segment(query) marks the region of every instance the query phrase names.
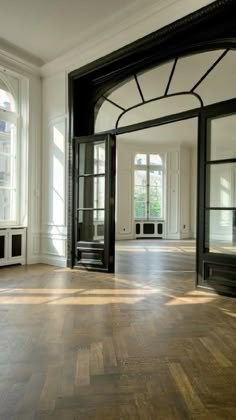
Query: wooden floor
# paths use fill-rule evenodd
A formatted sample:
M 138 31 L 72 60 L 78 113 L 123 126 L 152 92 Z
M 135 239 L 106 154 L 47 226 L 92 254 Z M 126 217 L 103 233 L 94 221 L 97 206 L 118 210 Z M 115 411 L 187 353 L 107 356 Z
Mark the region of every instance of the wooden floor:
M 115 275 L 81 272 L 42 265 L 5 268 L 0 269 L 0 420 L 52 419 L 56 420 L 159 419 L 210 419 L 236 419 L 236 300 L 194 289 L 194 243 L 186 241 L 182 243 L 172 242 L 137 241 L 117 243 L 117 271 Z

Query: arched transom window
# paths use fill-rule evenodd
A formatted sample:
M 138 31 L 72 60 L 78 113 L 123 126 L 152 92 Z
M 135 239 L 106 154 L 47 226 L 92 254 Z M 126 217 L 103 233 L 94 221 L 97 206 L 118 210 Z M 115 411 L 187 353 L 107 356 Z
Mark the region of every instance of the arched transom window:
M 95 133 L 111 130 L 115 128 L 124 127 L 133 124 L 192 109 L 219 102 L 236 97 L 236 54 L 235 50 L 227 49 L 217 49 L 217 50 L 198 53 L 186 56 L 176 58 L 158 66 L 153 67 L 140 72 L 133 75 L 102 96 L 97 103 L 95 110 Z

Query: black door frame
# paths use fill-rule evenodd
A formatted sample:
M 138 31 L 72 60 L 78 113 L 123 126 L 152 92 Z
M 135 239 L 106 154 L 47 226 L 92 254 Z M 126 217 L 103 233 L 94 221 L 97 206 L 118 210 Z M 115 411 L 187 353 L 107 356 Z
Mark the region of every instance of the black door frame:
M 169 115 L 159 118 L 142 122 L 135 124 L 98 133 L 95 135 L 102 138 L 105 135 L 117 136 L 123 134 L 160 126 L 193 118 L 198 118 L 198 130 L 197 153 L 197 210 L 197 227 L 196 250 L 196 286 L 207 288 L 210 288 L 209 284 L 204 280 L 205 274 L 205 270 L 204 265 L 215 262 L 215 256 L 210 254 L 206 255 L 205 250 L 205 181 L 206 177 L 205 168 L 206 144 L 206 126 L 205 122 L 207 118 L 217 115 L 224 115 L 235 109 L 236 113 L 236 99 L 231 99 L 207 106 Z M 232 263 L 232 256 L 223 256 L 217 259 L 221 264 Z M 234 294 L 230 291 L 225 289 L 224 292 L 230 294 Z M 110 180 L 114 192 L 114 183 Z M 114 230 L 113 233 L 112 231 L 114 242 Z M 114 270 L 114 264 L 112 268 Z
M 190 110 L 173 114 L 163 117 L 145 121 L 143 122 L 94 134 L 90 136 L 74 137 L 73 140 L 73 174 L 74 180 L 72 188 L 73 205 L 72 216 L 73 221 L 72 226 L 73 231 L 72 240 L 72 248 L 74 251 L 70 266 L 72 268 L 87 268 L 91 270 L 114 272 L 115 264 L 115 252 L 114 248 L 115 240 L 115 225 L 114 214 L 112 214 L 111 205 L 114 209 L 116 199 L 115 192 L 116 167 L 114 159 L 111 161 L 106 161 L 106 172 L 115 174 L 112 178 L 106 180 L 106 189 L 108 193 L 106 196 L 106 208 L 109 208 L 109 212 L 105 225 L 105 247 L 104 252 L 106 265 L 109 269 L 100 268 L 92 264 L 81 262 L 81 264 L 76 263 L 77 259 L 76 254 L 79 251 L 89 251 L 88 244 L 82 243 L 80 245 L 80 250 L 77 246 L 77 240 L 76 236 L 77 224 L 76 206 L 78 190 L 78 174 L 76 145 L 78 141 L 92 141 L 96 138 L 101 140 L 108 136 L 112 139 L 115 139 L 117 135 L 128 133 L 150 128 L 164 125 L 197 117 L 199 118 L 201 108 L 195 108 Z M 92 252 L 92 248 L 102 251 L 99 246 L 90 244 L 90 252 Z
M 87 136 L 94 133 L 94 126 L 95 106 L 100 97 L 106 92 L 138 71 L 144 70 L 154 65 L 158 65 L 170 59 L 199 52 L 218 49 L 236 48 L 236 34 L 235 15 L 236 7 L 235 0 L 217 0 L 209 5 L 141 39 L 83 67 L 69 74 L 69 151 L 68 155 L 69 169 L 68 226 L 68 266 L 72 266 L 73 256 L 73 177 L 73 138 L 77 136 Z M 170 116 L 159 119 L 160 124 L 184 119 L 183 113 L 179 119 L 179 113 L 174 116 Z M 124 133 L 125 128 L 108 131 L 112 134 L 119 134 Z M 190 110 L 189 118 L 200 115 L 199 109 L 195 109 L 192 115 Z M 130 127 L 129 131 L 137 130 L 144 126 L 139 124 Z M 154 121 L 149 121 L 149 126 L 156 125 Z

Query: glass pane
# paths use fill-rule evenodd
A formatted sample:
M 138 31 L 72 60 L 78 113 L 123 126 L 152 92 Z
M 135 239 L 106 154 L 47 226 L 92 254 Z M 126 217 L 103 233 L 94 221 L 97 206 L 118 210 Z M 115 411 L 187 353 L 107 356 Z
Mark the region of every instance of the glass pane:
M 15 196 L 16 194 L 14 190 L 2 189 L 0 187 L 0 220 L 2 221 L 15 220 L 16 218 L 15 200 Z
M 142 187 L 144 186 L 139 187 L 141 186 L 136 186 L 135 189 L 134 196 L 137 202 L 138 201 L 146 201 L 147 197 L 147 190 L 146 186 Z
M 138 218 L 145 218 L 147 217 L 146 202 L 142 202 L 138 201 L 135 200 L 135 217 Z
M 154 218 L 161 217 L 162 215 L 162 191 L 160 188 L 154 187 L 150 187 L 149 190 L 149 216 Z
M 105 177 L 103 176 L 96 177 L 90 176 L 92 177 L 80 177 L 79 182 L 79 199 L 78 208 L 104 208 L 105 204 Z
M 0 153 L 0 187 L 2 186 L 14 188 L 16 179 L 15 178 L 16 171 L 15 168 L 15 158 L 12 157 L 8 155 Z
M 3 154 L 8 154 L 15 155 L 16 152 L 15 147 L 16 132 L 16 128 L 15 124 L 5 120 L 0 120 L 0 153 Z
M 209 125 L 210 123 L 210 136 L 209 140 L 210 140 L 208 155 L 208 160 L 216 160 L 223 159 L 236 158 L 236 115 L 230 115 L 210 120 Z
M 162 165 L 162 160 L 160 156 L 161 155 L 155 154 L 150 154 L 149 159 L 149 160 L 150 165 Z
M 147 174 L 146 170 L 135 170 L 135 186 L 146 186 L 147 182 Z
M 8 111 L 14 111 L 15 109 L 15 102 L 11 94 L 5 90 L 0 88 L 0 108 L 1 108 Z
M 11 131 L 11 127 L 13 125 L 9 122 L 4 120 L 0 120 L 0 133 L 10 133 Z
M 78 211 L 78 241 L 93 242 L 104 242 L 104 221 L 105 211 L 95 210 L 88 210 L 86 211 Z
M 208 165 L 209 172 L 210 178 L 210 207 L 232 207 L 236 204 L 235 201 L 236 196 L 235 195 L 236 191 L 235 178 L 235 169 L 236 165 L 232 163 L 233 164 L 224 164 Z
M 79 175 L 88 174 L 98 174 L 105 173 L 105 161 L 106 157 L 105 146 L 105 141 L 99 142 L 95 141 L 97 142 L 83 143 L 79 145 Z
M 145 154 L 136 154 L 135 157 L 135 165 L 146 165 L 147 163 L 147 155 Z
M 6 121 L 0 120 L 0 186 L 7 187 L 15 188 L 16 176 L 16 170 L 15 166 L 16 160 L 15 161 L 16 155 L 16 129 L 15 125 L 11 123 Z
M 150 202 L 149 205 L 149 214 L 150 218 L 160 218 L 161 216 L 161 203 L 158 201 L 154 201 L 156 202 Z
M 151 186 L 162 187 L 162 171 L 155 170 L 151 170 L 150 173 L 150 180 L 149 178 L 150 184 Z
M 16 235 L 12 235 L 12 245 L 11 256 L 13 257 L 17 257 L 22 255 L 22 235 L 18 234 Z
M 206 212 L 206 230 L 208 234 L 209 240 L 205 243 L 206 248 L 209 248 L 209 252 L 227 254 L 236 254 L 236 211 L 226 210 L 210 210 Z

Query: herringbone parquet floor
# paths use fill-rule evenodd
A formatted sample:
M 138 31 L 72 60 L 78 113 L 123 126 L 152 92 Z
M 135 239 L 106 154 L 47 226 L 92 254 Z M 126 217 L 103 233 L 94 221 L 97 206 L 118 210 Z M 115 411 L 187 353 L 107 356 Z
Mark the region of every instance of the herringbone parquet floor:
M 185 241 L 181 243 L 171 242 L 138 242 L 117 244 L 117 273 L 113 275 L 72 271 L 43 265 L 5 268 L 0 270 L 0 420 L 28 420 L 35 419 L 72 420 L 181 419 L 213 420 L 218 419 L 236 419 L 236 300 L 194 289 L 194 243 Z

